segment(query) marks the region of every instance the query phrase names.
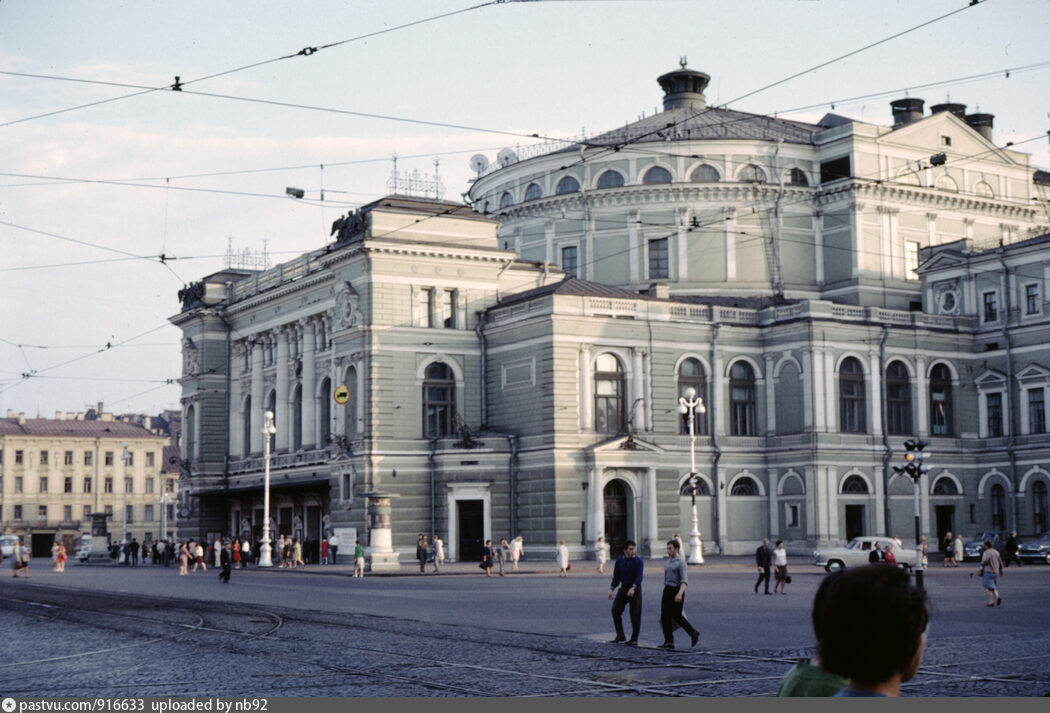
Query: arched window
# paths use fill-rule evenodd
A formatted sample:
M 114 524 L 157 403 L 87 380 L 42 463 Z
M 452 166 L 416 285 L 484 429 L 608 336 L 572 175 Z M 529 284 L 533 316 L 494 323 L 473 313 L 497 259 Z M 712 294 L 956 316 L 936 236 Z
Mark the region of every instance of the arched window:
M 197 440 L 196 435 L 195 408 L 192 404 L 187 407 L 186 414 L 186 420 L 184 428 L 186 443 L 186 451 L 187 459 L 192 460 L 196 458 Z
M 666 184 L 672 182 L 672 177 L 670 173 L 667 169 L 660 166 L 656 166 L 651 168 L 643 175 L 643 184 Z
M 905 365 L 899 361 L 894 361 L 886 369 L 887 433 L 900 435 L 911 433 L 911 410 L 909 377 Z
M 270 391 L 267 400 L 267 406 L 266 410 L 273 414 L 273 423 L 276 424 L 277 415 L 276 404 L 276 395 L 275 391 Z M 270 452 L 273 453 L 276 449 L 276 434 L 269 434 L 269 444 Z
M 990 488 L 991 524 L 992 530 L 1002 530 L 1005 526 L 1005 491 L 1002 485 L 996 484 Z
M 303 430 L 302 426 L 303 412 L 303 397 L 301 385 L 296 385 L 293 392 L 292 409 L 292 446 L 291 450 L 296 451 L 302 449 L 302 436 Z
M 530 183 L 526 190 L 524 197 L 524 201 L 530 201 L 538 199 L 542 197 L 542 190 L 539 185 L 535 183 Z
M 1048 505 L 1047 484 L 1041 481 L 1035 481 L 1032 487 L 1033 511 L 1033 525 L 1035 534 L 1042 534 L 1048 532 Z
M 760 167 L 754 164 L 748 164 L 741 169 L 739 176 L 739 181 L 744 182 L 750 182 L 763 183 L 767 181 L 765 171 Z
M 731 488 L 730 495 L 735 496 L 759 496 L 760 492 L 756 482 L 752 478 L 744 476 L 736 479 Z
M 455 389 L 454 374 L 448 365 L 440 363 L 432 363 L 426 369 L 423 387 L 423 425 L 424 437 L 433 438 L 451 435 L 453 431 L 453 418 L 455 407 Z
M 932 494 L 947 496 L 959 494 L 958 489 L 954 481 L 946 477 L 940 477 L 934 484 Z
M 857 475 L 851 475 L 845 479 L 842 485 L 841 492 L 844 494 L 868 494 L 869 490 L 866 481 L 861 477 Z
M 687 389 L 692 387 L 699 398 L 703 400 L 705 410 L 707 405 L 707 398 L 705 373 L 702 365 L 698 360 L 690 358 L 683 361 L 679 368 L 678 379 L 678 392 L 680 397 L 684 396 Z M 694 435 L 704 435 L 708 434 L 706 413 L 695 410 L 694 415 Z M 680 433 L 688 435 L 689 431 L 688 414 L 682 414 L 680 418 Z
M 840 432 L 866 433 L 865 383 L 863 369 L 857 358 L 849 357 L 843 361 L 840 367 L 839 385 L 840 389 Z
M 994 191 L 990 184 L 984 181 L 980 181 L 974 185 L 973 193 L 983 197 L 994 198 Z
M 804 171 L 796 167 L 788 171 L 786 183 L 792 186 L 803 186 L 801 187 L 809 186 L 809 181 Z
M 607 188 L 622 187 L 625 183 L 623 175 L 617 171 L 613 170 L 607 170 L 599 176 L 597 183 L 597 188 Z
M 514 203 L 513 197 L 510 192 L 504 192 L 501 197 L 500 201 L 499 208 L 502 209 L 512 206 Z
M 754 371 L 747 362 L 737 361 L 730 370 L 730 401 L 731 435 L 738 436 L 745 436 L 756 435 L 755 408 L 755 399 L 756 393 Z
M 951 373 L 945 364 L 936 364 L 930 372 L 930 401 L 929 405 L 930 413 L 930 433 L 935 436 L 953 436 L 952 391 Z
M 333 392 L 330 378 L 324 378 L 321 384 L 320 397 L 318 446 L 323 448 L 327 445 L 331 430 L 331 407 Z
M 952 192 L 958 192 L 958 185 L 953 178 L 945 174 L 937 178 L 935 184 L 936 188 L 940 190 Z
M 250 395 L 244 401 L 242 416 L 242 455 L 245 459 L 251 455 L 251 439 L 253 430 L 252 415 L 252 401 Z M 261 424 L 256 425 L 261 429 Z
M 569 176 L 564 176 L 557 184 L 555 193 L 559 195 L 577 192 L 580 190 L 580 185 L 576 178 Z
M 349 392 L 349 400 L 343 405 L 344 427 L 344 435 L 349 440 L 355 440 L 358 436 L 358 426 L 357 411 L 358 401 L 356 368 L 351 366 L 346 369 L 344 380 L 344 384 Z
M 708 182 L 719 182 L 721 177 L 717 169 L 708 164 L 703 164 L 694 169 L 689 179 L 693 182 L 705 183 Z
M 621 433 L 625 431 L 624 404 L 624 374 L 619 360 L 616 356 L 607 353 L 599 356 L 595 362 L 594 391 L 595 431 L 603 433 Z
M 711 494 L 707 484 L 703 479 L 698 477 L 696 480 L 696 486 L 697 488 L 696 495 L 701 496 L 710 496 Z M 680 489 L 680 496 L 692 496 L 692 484 L 688 478 L 683 483 Z
M 920 186 L 921 184 L 919 177 L 915 172 L 909 169 L 903 169 L 898 175 L 896 181 L 899 184 L 903 185 Z

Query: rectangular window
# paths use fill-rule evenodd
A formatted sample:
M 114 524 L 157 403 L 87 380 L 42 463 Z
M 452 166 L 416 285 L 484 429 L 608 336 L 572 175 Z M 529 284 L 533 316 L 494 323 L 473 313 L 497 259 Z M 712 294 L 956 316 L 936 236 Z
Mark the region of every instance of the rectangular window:
M 1025 313 L 1028 315 L 1038 314 L 1040 312 L 1039 295 L 1039 288 L 1038 284 L 1029 284 L 1025 286 L 1025 299 L 1026 309 Z
M 155 452 L 146 452 L 146 467 L 154 467 L 155 463 Z
M 73 493 L 73 477 L 64 477 L 64 486 L 63 493 Z
M 73 461 L 74 453 L 73 451 L 65 451 L 64 456 L 64 465 L 70 466 L 73 465 Z
M 129 467 L 134 465 L 134 453 L 130 451 L 127 453 L 127 457 L 126 462 Z
M 127 476 L 124 480 L 124 493 L 134 493 L 133 486 L 133 478 Z
M 63 520 L 68 523 L 72 521 L 72 505 L 65 505 L 63 511 Z
M 106 477 L 104 481 L 104 493 L 113 493 L 113 477 Z
M 649 255 L 649 279 L 665 279 L 669 278 L 669 242 L 667 238 L 661 238 L 648 241 Z
M 23 477 L 19 476 L 15 476 L 14 491 L 16 493 L 23 493 Z
M 175 513 L 173 504 L 169 504 L 165 506 L 166 508 L 166 519 L 170 522 L 175 519 Z
M 154 493 L 154 478 L 147 478 L 145 482 L 145 492 L 149 494 Z
M 104 508 L 104 513 L 110 516 L 114 515 L 113 514 L 113 506 L 111 505 L 105 505 Z
M 83 505 L 83 520 L 87 522 L 91 522 L 92 509 L 90 505 Z
M 986 395 L 987 413 L 987 429 L 989 438 L 997 438 L 1003 436 L 1003 418 L 1002 397 L 1002 393 L 995 393 Z
M 919 251 L 920 245 L 918 241 L 904 241 L 905 255 L 905 278 L 911 280 L 917 280 L 919 277 L 916 271 L 919 265 Z
M 983 306 L 984 304 L 983 319 L 984 322 L 993 322 L 997 320 L 997 306 L 996 293 L 993 291 L 983 293 Z
M 1044 388 L 1028 389 L 1029 425 L 1029 432 L 1032 434 L 1041 434 L 1046 432 L 1046 418 L 1044 394 Z
M 170 493 L 174 493 L 175 489 L 175 479 L 171 478 L 166 479 L 165 486 L 165 492 Z
M 438 295 L 436 289 L 430 288 L 425 290 L 427 301 L 427 327 L 434 328 L 436 325 L 438 311 L 437 299 Z
M 127 505 L 125 509 L 125 519 L 127 523 L 131 523 L 134 521 L 133 514 L 133 505 Z
M 444 328 L 454 329 L 458 328 L 458 316 L 457 312 L 458 290 L 445 290 L 442 296 L 442 302 L 441 306 L 442 312 L 442 323 Z
M 952 136 L 942 135 L 940 137 L 942 147 L 943 146 L 948 147 L 952 146 Z
M 153 521 L 154 517 L 154 512 L 153 505 L 145 505 L 144 512 L 144 521 Z
M 46 522 L 48 514 L 48 509 L 47 505 L 38 505 L 38 520 L 41 522 Z
M 23 514 L 22 505 L 16 504 L 14 507 L 14 520 L 23 520 Z
M 83 493 L 92 493 L 92 477 L 85 477 L 83 480 Z
M 577 269 L 578 271 L 578 250 L 577 246 L 567 246 L 562 248 L 561 253 L 561 265 L 564 272 L 574 278 L 578 276 Z
M 788 520 L 787 527 L 799 527 L 799 505 L 788 505 Z
M 84 465 L 89 466 L 93 465 L 93 453 L 89 451 L 85 451 L 84 456 Z
M 40 465 L 47 465 L 49 462 L 49 455 L 47 451 L 40 451 Z
M 114 463 L 114 455 L 113 451 L 106 451 L 104 458 L 104 465 L 108 466 L 112 466 Z
M 821 183 L 825 183 L 844 178 L 851 177 L 850 159 L 848 155 L 843 157 L 822 162 L 820 166 L 821 179 Z
M 39 480 L 39 493 L 47 493 L 49 490 L 49 480 L 47 476 L 41 476 Z
M 15 464 L 23 464 L 23 450 L 15 450 Z

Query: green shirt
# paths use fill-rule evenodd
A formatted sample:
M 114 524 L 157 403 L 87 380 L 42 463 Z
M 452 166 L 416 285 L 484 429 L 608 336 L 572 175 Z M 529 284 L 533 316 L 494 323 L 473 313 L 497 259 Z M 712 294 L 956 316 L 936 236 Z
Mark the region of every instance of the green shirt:
M 783 680 L 777 692 L 777 697 L 830 697 L 849 685 L 849 680 L 812 665 L 805 659 L 800 659 Z
M 365 555 L 363 546 L 360 544 L 356 544 L 355 549 L 355 559 L 364 558 Z

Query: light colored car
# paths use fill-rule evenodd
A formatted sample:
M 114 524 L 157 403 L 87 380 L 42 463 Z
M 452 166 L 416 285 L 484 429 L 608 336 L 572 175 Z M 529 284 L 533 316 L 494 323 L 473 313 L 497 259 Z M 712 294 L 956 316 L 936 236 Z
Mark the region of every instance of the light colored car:
M 1044 534 L 1039 538 L 1020 545 L 1018 553 L 1019 559 L 1027 564 L 1039 562 L 1044 562 L 1050 565 L 1050 534 Z
M 5 535 L 0 537 L 0 553 L 4 558 L 12 556 L 14 551 L 14 546 L 19 538 L 14 535 Z
M 915 550 L 902 548 L 891 538 L 886 537 L 865 536 L 852 539 L 846 546 L 821 548 L 814 551 L 814 565 L 822 567 L 829 572 L 835 571 L 843 568 L 863 566 L 869 564 L 869 556 L 874 547 L 876 542 L 880 543 L 884 551 L 888 550 L 892 551 L 899 566 L 909 570 L 915 568 L 916 556 Z
M 92 548 L 92 536 L 89 534 L 82 534 L 76 542 L 74 555 L 77 560 L 82 562 L 87 560 L 90 555 Z

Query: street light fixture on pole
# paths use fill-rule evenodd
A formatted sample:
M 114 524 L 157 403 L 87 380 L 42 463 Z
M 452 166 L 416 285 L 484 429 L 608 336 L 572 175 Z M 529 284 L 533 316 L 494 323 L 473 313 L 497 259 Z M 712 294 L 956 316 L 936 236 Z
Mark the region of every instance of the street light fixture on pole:
M 270 440 L 272 435 L 276 433 L 276 429 L 274 425 L 274 412 L 266 411 L 264 415 L 264 424 L 262 428 L 264 443 L 264 513 L 262 542 L 260 549 L 259 567 L 272 567 L 269 520 L 270 516 L 270 461 L 271 457 Z
M 130 456 L 128 448 L 129 444 L 123 441 L 121 459 L 123 463 L 123 507 L 122 530 L 122 553 L 123 551 L 123 544 L 127 542 L 128 527 L 127 508 L 127 500 L 128 484 L 127 467 Z
M 690 535 L 690 552 L 687 560 L 688 564 L 703 564 L 702 547 L 698 525 L 698 519 L 696 497 L 699 482 L 696 470 L 695 453 L 695 413 L 706 413 L 702 398 L 697 396 L 696 391 L 693 387 L 687 387 L 684 396 L 680 396 L 677 411 L 680 415 L 687 416 L 690 440 L 690 461 L 691 465 L 689 481 L 692 506 L 691 510 L 692 520 L 692 527 Z

